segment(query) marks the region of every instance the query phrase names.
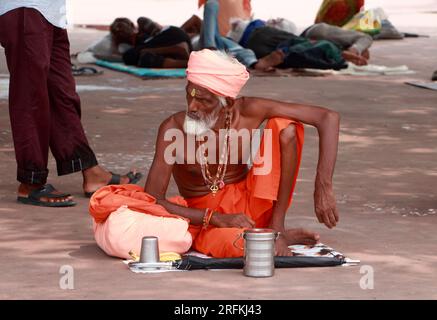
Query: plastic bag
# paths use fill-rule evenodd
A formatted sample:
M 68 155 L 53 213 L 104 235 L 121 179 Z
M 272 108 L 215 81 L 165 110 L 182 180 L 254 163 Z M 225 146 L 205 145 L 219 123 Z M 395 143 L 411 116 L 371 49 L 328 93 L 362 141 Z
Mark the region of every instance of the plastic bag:
M 343 27 L 343 29 L 359 31 L 365 33 L 372 35 L 376 35 L 376 34 L 380 33 L 382 25 L 382 20 L 386 19 L 387 17 L 382 9 L 377 8 L 375 9 L 363 10 L 358 13 L 347 23 Z

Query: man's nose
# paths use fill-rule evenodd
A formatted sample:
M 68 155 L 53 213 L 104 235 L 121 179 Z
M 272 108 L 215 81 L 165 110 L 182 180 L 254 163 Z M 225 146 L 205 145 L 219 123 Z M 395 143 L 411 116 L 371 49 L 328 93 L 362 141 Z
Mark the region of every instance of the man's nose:
M 196 99 L 192 99 L 190 103 L 188 105 L 188 111 L 194 113 L 196 113 L 199 109 L 199 105 L 197 101 L 196 103 Z

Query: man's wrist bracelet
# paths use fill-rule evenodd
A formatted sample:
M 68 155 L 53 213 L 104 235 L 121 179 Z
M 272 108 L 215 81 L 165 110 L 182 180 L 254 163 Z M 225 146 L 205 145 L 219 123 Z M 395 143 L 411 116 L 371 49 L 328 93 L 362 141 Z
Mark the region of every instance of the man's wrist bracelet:
M 214 213 L 212 209 L 208 208 L 205 211 L 205 215 L 204 213 L 202 228 L 204 229 L 208 228 L 208 227 L 210 223 L 211 218 L 213 214 Z

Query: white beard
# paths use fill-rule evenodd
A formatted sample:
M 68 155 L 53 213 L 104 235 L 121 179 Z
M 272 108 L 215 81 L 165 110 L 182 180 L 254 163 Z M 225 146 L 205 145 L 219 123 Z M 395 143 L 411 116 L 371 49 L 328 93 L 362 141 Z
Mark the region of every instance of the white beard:
M 193 119 L 187 115 L 185 117 L 183 128 L 186 134 L 191 135 L 201 136 L 205 134 L 214 127 L 215 124 L 218 119 L 218 114 L 214 113 L 215 114 L 205 116 L 204 119 L 197 120 Z

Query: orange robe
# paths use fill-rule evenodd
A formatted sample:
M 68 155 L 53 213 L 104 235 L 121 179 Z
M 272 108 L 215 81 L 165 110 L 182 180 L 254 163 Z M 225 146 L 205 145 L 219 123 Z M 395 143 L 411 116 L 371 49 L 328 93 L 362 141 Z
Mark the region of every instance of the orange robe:
M 259 228 L 268 227 L 272 214 L 272 208 L 277 196 L 279 188 L 281 167 L 280 158 L 280 144 L 279 137 L 280 131 L 291 124 L 295 124 L 297 140 L 297 169 L 299 169 L 304 139 L 304 129 L 302 124 L 288 119 L 274 118 L 268 120 L 265 129 L 272 129 L 272 171 L 266 175 L 254 175 L 255 164 L 251 169 L 245 179 L 237 183 L 227 185 L 214 196 L 210 193 L 204 196 L 184 199 L 179 196 L 167 199 L 174 203 L 185 206 L 202 209 L 209 208 L 221 213 L 244 213 L 253 219 Z M 168 212 L 161 206 L 157 204 L 155 199 L 143 191 L 137 186 L 110 186 L 98 190 L 90 200 L 90 212 L 96 222 L 102 223 L 110 214 L 121 206 L 126 205 L 132 210 L 149 214 L 177 218 L 182 218 Z M 202 230 L 201 226 L 190 225 L 189 231 L 193 239 L 192 248 L 204 254 L 219 258 L 228 257 L 238 257 L 243 255 L 242 240 L 233 245 L 245 229 L 238 228 L 219 228 L 211 226 L 207 230 Z M 290 182 L 292 186 L 289 198 L 289 205 L 291 205 L 292 197 L 297 178 L 296 174 L 296 179 Z M 261 139 L 260 152 L 264 150 L 264 139 Z

